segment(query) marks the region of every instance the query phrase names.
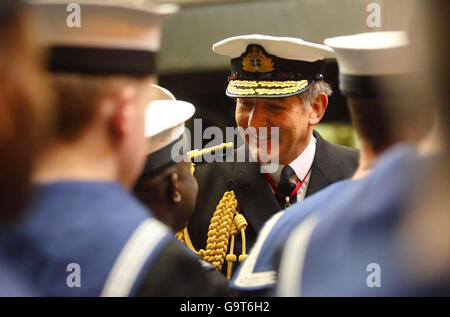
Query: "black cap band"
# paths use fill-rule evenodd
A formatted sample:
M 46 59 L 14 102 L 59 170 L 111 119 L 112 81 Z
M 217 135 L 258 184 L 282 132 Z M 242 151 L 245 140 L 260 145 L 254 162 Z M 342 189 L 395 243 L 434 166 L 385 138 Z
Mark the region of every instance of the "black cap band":
M 405 81 L 410 81 L 418 75 L 414 73 L 408 74 L 385 75 L 373 76 L 366 76 L 342 74 L 339 75 L 339 88 L 342 94 L 347 95 L 354 95 L 366 97 L 398 96 L 407 93 L 399 87 L 398 83 Z
M 159 150 L 148 155 L 142 175 L 147 174 L 154 173 L 166 168 L 170 166 L 178 163 L 182 161 L 183 157 L 186 155 L 188 146 L 186 141 L 182 134 L 178 139 L 160 149 Z M 176 144 L 179 148 L 177 152 L 173 152 L 173 148 Z
M 48 65 L 48 69 L 53 72 L 70 72 L 92 74 L 119 74 L 137 76 L 147 76 L 155 73 L 156 69 L 155 64 L 155 52 L 140 50 L 118 49 L 95 48 L 66 46 L 55 46 L 50 49 Z
M 231 74 L 232 79 L 247 80 L 268 80 L 275 81 L 294 80 L 298 81 L 303 80 L 321 80 L 323 77 L 325 66 L 325 60 L 320 60 L 313 62 L 298 61 L 285 59 L 277 58 L 276 62 L 278 67 L 272 72 L 265 73 L 255 72 L 247 72 L 242 69 L 240 57 L 231 60 Z

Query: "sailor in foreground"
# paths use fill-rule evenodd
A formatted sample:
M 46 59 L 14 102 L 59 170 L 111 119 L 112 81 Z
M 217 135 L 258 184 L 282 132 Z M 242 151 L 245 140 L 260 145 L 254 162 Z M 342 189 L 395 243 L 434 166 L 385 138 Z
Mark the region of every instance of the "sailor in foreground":
M 192 117 L 196 109 L 191 103 L 177 100 L 168 90 L 156 85 L 152 85 L 158 92 L 157 100 L 151 102 L 146 113 L 146 160 L 143 170 L 134 187 L 134 192 L 144 205 L 152 211 L 156 218 L 174 230 L 172 234 L 187 226 L 188 221 L 194 210 L 197 193 L 197 183 L 193 173 L 193 168 L 185 132 L 185 122 Z M 166 248 L 159 253 L 152 270 L 157 273 L 149 276 L 150 282 L 145 287 L 145 292 L 158 295 L 164 287 L 178 288 L 183 286 L 178 284 L 177 280 L 186 279 L 182 276 L 175 276 L 188 268 L 193 284 L 204 280 L 215 287 L 207 292 L 200 290 L 190 295 L 223 296 L 228 294 L 228 283 L 224 276 L 216 272 L 213 266 L 199 258 L 177 241 L 172 247 Z M 206 272 L 199 271 L 192 261 L 198 261 Z M 168 262 L 172 262 L 172 270 L 167 270 Z M 174 286 L 167 285 L 167 280 L 173 281 Z M 177 263 L 181 266 L 176 268 Z
M 231 72 L 226 94 L 236 100 L 236 123 L 243 133 L 242 137 L 245 144 L 233 152 L 222 162 L 214 162 L 198 168 L 196 172 L 199 188 L 196 210 L 189 223 L 188 231 L 195 248 L 213 250 L 217 268 L 225 273 L 230 265 L 236 267 L 246 256 L 244 247 L 251 248 L 264 222 L 281 209 L 302 199 L 339 180 L 350 177 L 356 169 L 358 161 L 358 150 L 331 144 L 322 139 L 312 128 L 323 118 L 328 102 L 328 96 L 332 91 L 324 79 L 325 58 L 333 56 L 332 50 L 323 45 L 306 42 L 300 39 L 259 35 L 244 35 L 226 39 L 212 46 L 215 53 L 231 57 Z M 228 247 L 232 247 L 233 226 L 225 226 L 216 212 L 228 203 L 235 211 L 231 217 L 245 218 L 248 225 L 245 231 L 246 244 L 237 237 L 234 252 L 242 256 L 227 256 Z M 260 171 L 267 162 L 272 163 L 279 162 L 275 169 Z M 278 128 L 278 133 L 267 135 L 272 128 Z M 268 154 L 272 161 L 261 160 L 264 154 Z M 212 229 L 223 226 L 220 234 Z M 242 218 L 229 223 L 242 224 Z
M 396 229 L 422 189 L 422 180 L 427 178 L 427 172 L 434 163 L 435 158 L 419 156 L 416 145 L 431 131 L 433 114 L 426 95 L 412 89 L 423 77 L 418 71 L 418 65 L 410 61 L 411 49 L 406 32 L 374 32 L 326 39 L 325 43 L 336 51 L 340 72 L 340 89 L 347 97 L 355 127 L 362 143 L 361 166 L 354 180 L 340 182 L 317 194 L 302 206 L 295 206 L 280 216 L 272 231 L 280 233 L 289 222 L 295 222 L 289 228 L 290 236 L 283 234 L 282 244 L 286 241 L 279 270 L 278 295 L 285 296 L 408 296 L 421 294 L 420 277 L 412 275 L 410 259 L 405 255 L 418 245 L 399 244 Z M 397 142 L 410 142 L 394 146 Z
M 233 145 L 229 144 L 200 150 L 186 151 L 189 147 L 184 124 L 195 112 L 194 106 L 186 102 L 176 100 L 172 93 L 163 87 L 153 85 L 159 92 L 158 100 L 152 102 L 146 114 L 147 125 L 146 136 L 148 140 L 146 151 L 147 153 L 145 166 L 139 178 L 134 187 L 134 191 L 137 196 L 148 208 L 152 210 L 156 217 L 175 231 L 177 238 L 186 244 L 195 254 L 200 255 L 198 251 L 194 249 L 187 233 L 185 235 L 182 230 L 187 224 L 194 211 L 198 190 L 198 185 L 194 176 L 195 164 L 191 162 L 195 157 Z M 215 271 L 213 265 L 200 259 L 200 262 L 207 271 L 213 271 L 208 273 L 212 279 L 220 281 L 224 279 L 223 275 Z
M 5 0 L 0 2 L 0 49 L 2 57 L 0 59 L 0 115 L 0 238 L 9 229 L 9 225 L 20 217 L 29 199 L 31 173 L 36 153 L 39 149 L 39 145 L 45 142 L 45 138 L 51 134 L 52 100 L 49 96 L 49 86 L 45 76 L 39 47 L 35 43 L 31 35 L 34 24 L 29 15 L 26 6 L 22 1 L 14 0 Z M 14 263 L 9 263 L 9 256 L 0 241 L 0 297 L 21 296 L 39 296 L 39 290 L 35 289 L 21 274 Z
M 79 3 L 83 11 L 83 28 L 66 28 L 66 3 L 50 4 L 39 2 L 34 8 L 48 24 L 46 40 L 51 49 L 49 66 L 58 96 L 58 132 L 54 141 L 42 149 L 33 177 L 35 186 L 34 197 L 24 217 L 10 228 L 1 238 L 5 250 L 22 275 L 45 296 L 175 296 L 216 295 L 216 288 L 203 275 L 204 271 L 197 259 L 175 238 L 171 229 L 156 219 L 153 214 L 128 191 L 138 177 L 144 163 L 145 137 L 145 112 L 154 95 L 151 85 L 154 80 L 154 57 L 159 45 L 159 24 L 164 7 Z M 162 122 L 164 118 L 153 118 Z
M 148 141 L 146 148 L 146 162 L 140 177 L 134 187 L 134 192 L 141 201 L 152 210 L 157 218 L 170 227 L 176 232 L 186 227 L 189 219 L 194 211 L 198 187 L 197 182 L 191 170 L 192 164 L 187 152 L 188 146 L 185 134 L 185 121 L 191 118 L 195 111 L 195 107 L 190 103 L 178 100 L 167 90 L 154 84 L 155 88 L 160 90 L 160 97 L 151 103 L 146 114 L 146 137 Z

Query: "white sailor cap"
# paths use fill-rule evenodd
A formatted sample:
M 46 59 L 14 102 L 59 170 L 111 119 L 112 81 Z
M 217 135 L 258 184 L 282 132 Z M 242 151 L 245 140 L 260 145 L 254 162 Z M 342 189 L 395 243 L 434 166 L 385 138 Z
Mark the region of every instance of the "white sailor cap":
M 335 57 L 332 51 L 329 47 L 319 44 L 304 41 L 298 38 L 269 36 L 265 35 L 254 34 L 233 37 L 225 39 L 213 45 L 213 52 L 231 57 L 231 72 L 226 94 L 231 97 L 256 97 L 263 98 L 292 96 L 300 93 L 309 88 L 314 81 L 324 79 L 325 58 Z
M 61 0 L 30 0 L 31 6 L 42 24 L 42 31 L 38 34 L 44 43 L 50 50 L 48 68 L 54 72 L 73 72 L 95 74 L 124 74 L 140 76 L 146 76 L 155 73 L 155 53 L 160 49 L 160 27 L 163 17 L 176 11 L 178 7 L 172 4 L 156 5 L 149 2 L 84 0 L 73 1 Z
M 167 89 L 158 85 L 154 84 L 151 85 L 154 93 L 154 97 L 152 99 L 153 101 L 160 100 L 176 100 L 175 96 Z
M 158 90 L 159 96 L 148 105 L 146 113 L 146 126 L 145 135 L 147 140 L 146 147 L 147 160 L 144 169 L 144 174 L 155 172 L 181 161 L 187 153 L 188 149 L 185 133 L 185 122 L 191 118 L 195 112 L 195 108 L 191 103 L 184 101 L 176 100 L 172 93 L 166 89 L 156 85 L 152 86 Z
M 380 95 L 385 95 L 395 93 L 396 85 L 392 85 L 386 84 L 405 79 L 416 70 L 414 64 L 410 61 L 408 33 L 401 31 L 390 31 L 388 32 L 376 32 L 356 34 L 325 39 L 324 43 L 330 47 L 335 51 L 339 68 L 339 86 L 342 93 L 347 94 L 365 95 L 369 96 Z

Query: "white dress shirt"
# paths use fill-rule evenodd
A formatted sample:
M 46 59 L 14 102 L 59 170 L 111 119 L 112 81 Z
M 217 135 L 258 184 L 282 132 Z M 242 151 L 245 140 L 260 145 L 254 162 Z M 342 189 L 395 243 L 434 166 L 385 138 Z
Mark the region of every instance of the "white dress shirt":
M 290 179 L 291 182 L 296 183 L 304 178 L 310 169 L 312 165 L 314 159 L 316 148 L 316 140 L 313 135 L 308 145 L 302 153 L 288 165 L 294 170 L 295 174 Z M 311 171 L 299 190 L 297 194 L 297 202 L 303 200 L 306 194 L 309 182 L 311 175 Z M 285 165 L 279 165 L 275 172 L 269 174 L 274 180 L 277 183 L 279 183 L 281 175 L 282 170 Z M 275 191 L 271 188 L 273 193 Z

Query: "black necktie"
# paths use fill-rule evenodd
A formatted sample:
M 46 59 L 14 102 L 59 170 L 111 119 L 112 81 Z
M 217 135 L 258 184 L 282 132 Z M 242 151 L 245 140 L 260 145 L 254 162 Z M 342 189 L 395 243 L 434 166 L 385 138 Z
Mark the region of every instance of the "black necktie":
M 284 195 L 290 197 L 288 196 L 292 193 L 296 186 L 296 183 L 293 183 L 288 180 L 295 174 L 295 173 L 293 169 L 288 165 L 286 165 L 282 170 L 280 180 L 278 184 L 278 188 L 280 192 Z M 284 208 L 286 204 L 286 198 L 282 198 L 277 195 L 277 198 L 281 206 Z M 294 195 L 294 196 L 290 198 L 289 203 L 292 204 L 296 202 L 297 202 L 297 195 Z

